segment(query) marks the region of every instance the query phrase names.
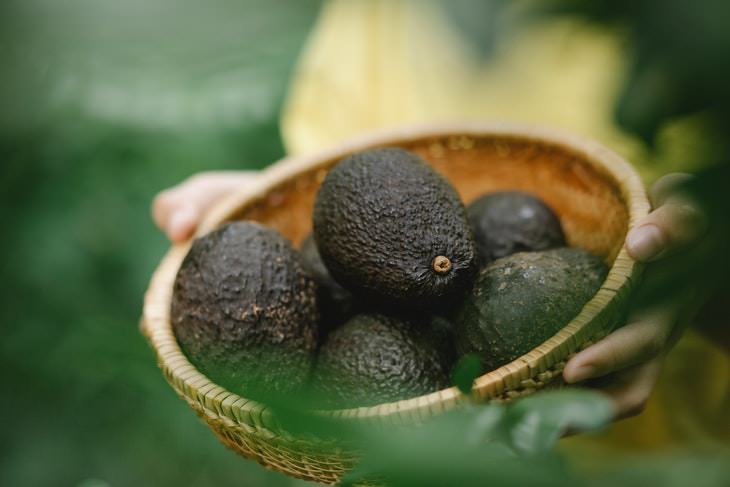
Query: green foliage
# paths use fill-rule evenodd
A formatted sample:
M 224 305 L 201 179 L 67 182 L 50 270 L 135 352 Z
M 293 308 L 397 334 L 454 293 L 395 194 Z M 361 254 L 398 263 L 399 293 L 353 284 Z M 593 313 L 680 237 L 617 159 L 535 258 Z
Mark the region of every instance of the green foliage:
M 559 393 L 543 394 L 528 397 L 517 402 L 508 409 L 505 420 L 506 426 L 505 430 L 514 449 L 522 453 L 533 454 L 548 450 L 567 432 L 577 432 L 597 430 L 613 418 L 613 405 L 604 397 L 591 392 L 578 390 L 567 390 Z
M 581 471 L 553 448 L 564 434 L 589 433 L 602 429 L 613 417 L 612 402 L 601 394 L 586 390 L 566 389 L 538 394 L 506 404 L 468 405 L 428 420 L 417 426 L 391 426 L 365 425 L 349 420 L 337 419 L 291 407 L 292 401 L 277 403 L 275 398 L 270 405 L 282 427 L 298 436 L 315 438 L 327 445 L 326 440 L 359 452 L 360 461 L 343 480 L 343 485 L 386 485 L 390 487 L 425 487 L 494 485 L 499 486 L 525 485 L 603 487 L 622 484 L 628 487 L 650 485 L 720 487 L 730 483 L 730 449 L 678 450 L 657 454 L 634 454 L 627 459 L 611 462 L 591 471 Z
M 406 486 L 479 485 L 557 485 L 573 477 L 566 464 L 551 450 L 557 440 L 568 430 L 581 431 L 600 428 L 611 419 L 611 408 L 607 399 L 594 393 L 583 391 L 562 391 L 538 395 L 506 406 L 500 405 L 475 406 L 443 415 L 412 431 L 398 431 L 399 434 L 370 432 L 363 446 L 364 453 L 363 460 L 346 479 L 345 484 L 353 483 L 364 478 L 384 478 L 387 485 Z M 532 468 L 523 468 L 527 462 Z
M 680 0 L 599 0 L 588 2 L 577 0 L 554 0 L 545 4 L 559 13 L 579 14 L 597 22 L 620 28 L 629 37 L 628 54 L 633 66 L 616 104 L 617 121 L 628 130 L 643 137 L 650 144 L 660 127 L 674 117 L 704 110 L 717 122 L 726 128 L 730 111 L 730 95 L 726 89 L 730 71 L 727 61 L 730 56 L 730 34 L 727 28 L 727 20 L 730 13 L 730 4 L 723 0 L 697 0 L 691 3 Z
M 337 426 L 337 421 L 328 421 L 327 433 L 348 431 L 351 446 L 362 452 L 362 460 L 343 481 L 343 485 L 360 485 L 367 482 L 394 487 L 426 487 L 486 485 L 504 486 L 521 485 L 602 487 L 612 485 L 638 486 L 651 485 L 680 486 L 684 485 L 723 486 L 730 482 L 730 451 L 723 450 L 710 452 L 678 451 L 661 455 L 641 455 L 589 473 L 578 471 L 553 448 L 561 436 L 567 433 L 588 432 L 600 429 L 612 419 L 612 406 L 608 399 L 598 393 L 577 390 L 540 393 L 507 405 L 488 405 L 472 406 L 437 417 L 416 428 L 360 428 L 344 425 Z M 301 415 L 297 421 L 311 424 L 311 419 Z
M 730 183 L 730 144 L 727 135 L 730 131 L 730 65 L 730 31 L 726 28 L 730 13 L 730 3 L 723 0 L 702 0 L 687 2 L 680 0 L 598 1 L 554 0 L 543 5 L 544 10 L 560 14 L 580 15 L 595 22 L 620 29 L 627 37 L 627 51 L 632 67 L 615 103 L 616 121 L 625 129 L 643 138 L 650 147 L 654 145 L 661 130 L 685 116 L 692 116 L 701 121 L 698 149 L 684 156 L 697 159 L 695 178 L 681 188 L 705 213 L 708 224 L 707 231 L 696 245 L 650 266 L 637 303 L 650 307 L 660 302 L 681 303 L 685 309 L 693 311 L 722 288 L 730 269 L 730 261 L 726 254 L 727 243 L 730 239 L 730 200 L 725 192 Z
M 318 8 L 315 1 L 180 1 L 13 0 L 0 4 L 0 107 L 0 243 L 3 292 L 0 296 L 0 354 L 6 400 L 0 401 L 3 435 L 0 445 L 0 485 L 24 486 L 75 485 L 89 479 L 114 485 L 201 485 L 245 483 L 249 485 L 291 485 L 291 480 L 244 461 L 224 448 L 166 384 L 138 327 L 143 295 L 150 276 L 169 244 L 150 221 L 149 206 L 156 192 L 202 170 L 261 168 L 283 154 L 278 128 L 278 114 L 290 71 Z
M 458 387 L 461 392 L 468 395 L 472 389 L 474 380 L 482 374 L 482 367 L 480 358 L 475 354 L 467 354 L 460 358 L 456 365 L 453 368 L 451 375 L 451 382 L 454 386 Z
M 282 404 L 275 399 L 269 403 L 282 427 L 296 435 L 333 441 L 359 453 L 360 461 L 342 482 L 346 485 L 354 485 L 367 480 L 385 481 L 386 485 L 406 486 L 481 485 L 485 483 L 497 485 L 539 484 L 554 485 L 577 478 L 563 459 L 554 452 L 553 447 L 563 434 L 599 430 L 612 419 L 612 407 L 608 398 L 593 392 L 578 390 L 564 390 L 539 394 L 509 404 L 465 405 L 457 410 L 440 415 L 417 426 L 391 426 L 365 425 L 351 420 L 333 418 L 291 407 L 292 400 Z M 524 469 L 525 462 L 529 462 L 534 468 Z

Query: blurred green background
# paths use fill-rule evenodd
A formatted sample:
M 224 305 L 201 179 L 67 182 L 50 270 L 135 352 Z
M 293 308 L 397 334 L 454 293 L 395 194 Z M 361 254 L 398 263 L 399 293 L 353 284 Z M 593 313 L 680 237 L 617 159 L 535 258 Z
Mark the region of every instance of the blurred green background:
M 152 353 L 138 329 L 143 294 L 150 276 L 169 244 L 149 219 L 149 206 L 154 194 L 196 172 L 209 169 L 260 168 L 279 158 L 283 151 L 278 131 L 278 114 L 290 72 L 319 7 L 310 0 L 224 0 L 204 1 L 21 0 L 3 2 L 0 11 L 0 199 L 3 298 L 0 352 L 5 399 L 1 401 L 0 486 L 75 485 L 92 478 L 114 485 L 291 485 L 293 481 L 243 460 L 224 448 L 163 380 Z

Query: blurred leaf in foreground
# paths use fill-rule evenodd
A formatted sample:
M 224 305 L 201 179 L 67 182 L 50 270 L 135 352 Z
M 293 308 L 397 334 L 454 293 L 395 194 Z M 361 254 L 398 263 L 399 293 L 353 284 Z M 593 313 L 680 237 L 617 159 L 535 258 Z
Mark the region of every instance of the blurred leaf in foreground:
M 457 387 L 463 394 L 468 394 L 471 392 L 473 385 L 475 379 L 481 375 L 482 371 L 481 361 L 477 355 L 473 354 L 467 354 L 459 360 L 453 369 L 451 381 L 453 385 Z
M 508 408 L 504 423 L 508 433 L 510 443 L 518 452 L 530 454 L 548 450 L 568 431 L 590 431 L 598 429 L 610 422 L 613 416 L 613 405 L 604 397 L 593 392 L 581 390 L 566 390 L 557 393 L 535 395 L 516 402 Z
M 366 479 L 376 479 L 395 486 L 492 485 L 563 485 L 567 478 L 573 483 L 577 481 L 559 456 L 550 450 L 564 432 L 600 428 L 611 419 L 611 407 L 608 399 L 594 392 L 565 390 L 545 393 L 509 404 L 468 405 L 457 411 L 443 414 L 415 428 L 357 428 L 355 435 L 350 438 L 361 454 L 361 459 L 353 470 L 344 480 L 344 485 L 353 485 Z M 533 466 L 529 469 L 523 468 L 527 461 Z

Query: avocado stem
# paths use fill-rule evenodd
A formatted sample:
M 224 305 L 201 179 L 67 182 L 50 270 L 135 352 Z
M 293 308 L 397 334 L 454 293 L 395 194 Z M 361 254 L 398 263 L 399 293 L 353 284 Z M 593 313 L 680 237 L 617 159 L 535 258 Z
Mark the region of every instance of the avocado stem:
M 445 256 L 440 255 L 435 257 L 432 264 L 433 268 L 437 273 L 442 274 L 448 273 L 452 267 L 451 261 Z

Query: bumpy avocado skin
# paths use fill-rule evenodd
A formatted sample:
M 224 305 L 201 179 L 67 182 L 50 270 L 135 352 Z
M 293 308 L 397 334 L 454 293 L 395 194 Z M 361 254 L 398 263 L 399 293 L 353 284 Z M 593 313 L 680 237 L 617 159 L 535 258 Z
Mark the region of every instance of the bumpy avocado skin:
M 183 262 L 175 280 L 171 312 L 172 325 L 181 348 L 195 366 L 212 380 L 232 391 L 248 397 L 266 397 L 296 391 L 306 384 L 313 364 L 317 338 L 317 312 L 314 281 L 304 270 L 297 254 L 288 241 L 274 230 L 253 222 L 239 222 L 227 224 L 195 241 Z
M 497 260 L 481 271 L 472 292 L 466 299 L 456 317 L 456 343 L 459 354 L 476 353 L 481 357 L 485 372 L 493 370 L 519 357 L 550 338 L 575 317 L 589 299 L 597 292 L 609 271 L 601 259 L 581 249 L 569 248 L 560 248 L 538 252 L 522 252 Z
M 461 296 L 469 289 L 478 270 L 476 248 L 463 205 L 452 186 L 415 154 L 396 148 L 370 150 L 355 154 L 343 160 L 330 171 L 323 182 L 316 199 L 314 211 L 314 236 L 322 258 L 333 277 L 350 291 L 375 303 L 413 308 L 438 308 Z M 452 266 L 448 272 L 439 273 L 433 268 L 436 256 L 447 256 Z
M 544 202 L 531 194 L 519 191 L 501 191 L 486 194 L 471 203 L 467 208 L 467 213 L 477 246 L 481 268 L 495 260 L 521 251 L 537 251 L 566 246 L 564 233 L 558 217 Z
M 299 250 L 304 268 L 313 278 L 317 285 L 317 301 L 321 318 L 320 332 L 325 335 L 332 329 L 342 324 L 355 314 L 357 305 L 353 295 L 333 279 L 322 260 L 312 235 L 309 235 L 302 243 Z
M 455 332 L 453 323 L 448 319 L 442 316 L 433 316 L 429 318 L 430 322 L 430 329 L 434 336 L 436 341 L 436 347 L 439 353 L 440 361 L 447 372 L 450 372 L 451 368 L 455 363 L 457 359 L 457 353 L 455 343 Z
M 369 406 L 413 397 L 432 392 L 448 386 L 448 371 L 442 362 L 437 336 L 428 328 L 380 314 L 361 314 L 355 316 L 341 327 L 331 332 L 320 350 L 313 378 L 313 389 L 321 399 L 325 407 L 350 407 Z

